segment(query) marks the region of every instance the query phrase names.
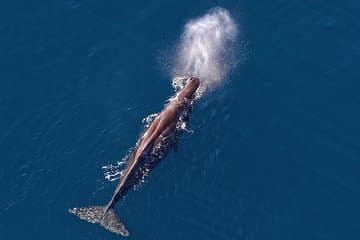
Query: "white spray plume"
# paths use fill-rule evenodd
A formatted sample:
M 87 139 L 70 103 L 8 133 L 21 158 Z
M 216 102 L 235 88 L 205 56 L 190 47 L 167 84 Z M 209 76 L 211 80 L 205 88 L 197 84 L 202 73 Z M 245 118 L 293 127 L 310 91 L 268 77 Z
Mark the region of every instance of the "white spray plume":
M 175 61 L 173 72 L 173 79 L 175 80 L 182 77 L 195 76 L 200 78 L 201 82 L 201 93 L 214 89 L 217 86 L 225 79 L 227 74 L 235 64 L 234 54 L 232 52 L 238 31 L 237 26 L 227 10 L 222 8 L 214 8 L 205 15 L 199 18 L 190 21 L 186 24 L 177 49 L 177 55 Z

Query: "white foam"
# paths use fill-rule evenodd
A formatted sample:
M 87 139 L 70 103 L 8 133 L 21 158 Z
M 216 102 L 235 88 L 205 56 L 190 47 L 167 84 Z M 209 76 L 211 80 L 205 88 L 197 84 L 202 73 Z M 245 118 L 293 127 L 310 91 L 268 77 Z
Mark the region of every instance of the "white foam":
M 116 164 L 109 164 L 102 167 L 103 173 L 104 173 L 104 177 L 106 180 L 113 181 L 120 179 L 124 172 L 123 171 L 123 167 L 126 163 L 128 156 L 127 154 L 121 161 L 116 162 Z

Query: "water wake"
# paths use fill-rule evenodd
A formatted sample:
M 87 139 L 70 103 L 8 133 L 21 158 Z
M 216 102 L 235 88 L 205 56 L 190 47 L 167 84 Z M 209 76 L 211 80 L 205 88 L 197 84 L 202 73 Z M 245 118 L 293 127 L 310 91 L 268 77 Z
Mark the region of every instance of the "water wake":
M 102 167 L 104 178 L 109 181 L 114 181 L 120 179 L 123 174 L 123 166 L 125 165 L 128 158 L 128 156 L 125 157 L 125 158 L 120 161 L 117 161 L 116 164 L 109 164 Z
M 206 91 L 211 91 L 221 83 L 225 79 L 228 72 L 236 65 L 236 61 L 234 52 L 235 46 L 235 42 L 238 31 L 237 26 L 227 10 L 222 8 L 214 8 L 203 16 L 196 19 L 191 20 L 186 24 L 177 49 L 173 71 L 173 83 L 184 77 L 193 76 L 199 77 L 201 80 L 200 94 Z

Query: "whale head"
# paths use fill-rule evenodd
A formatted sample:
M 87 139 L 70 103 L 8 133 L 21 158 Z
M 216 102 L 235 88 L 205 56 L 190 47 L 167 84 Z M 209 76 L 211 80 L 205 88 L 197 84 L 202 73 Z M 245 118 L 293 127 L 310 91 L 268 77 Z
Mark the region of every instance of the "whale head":
M 184 98 L 191 100 L 194 98 L 194 95 L 197 89 L 199 88 L 200 84 L 200 79 L 196 77 L 190 77 L 187 81 L 185 85 L 180 91 L 178 97 L 179 101 L 181 99 L 186 99 Z

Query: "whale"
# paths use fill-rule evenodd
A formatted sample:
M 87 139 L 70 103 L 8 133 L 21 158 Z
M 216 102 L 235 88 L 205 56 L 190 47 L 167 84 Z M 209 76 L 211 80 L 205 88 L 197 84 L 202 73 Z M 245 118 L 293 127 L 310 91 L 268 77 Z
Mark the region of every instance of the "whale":
M 193 103 L 196 98 L 196 93 L 200 85 L 200 79 L 196 77 L 189 77 L 186 81 L 184 86 L 180 89 L 174 97 L 170 99 L 163 109 L 153 120 L 140 136 L 136 143 L 133 151 L 127 161 L 122 175 L 109 202 L 105 205 L 97 205 L 85 207 L 77 207 L 69 209 L 69 212 L 77 216 L 81 219 L 91 223 L 98 224 L 111 232 L 125 237 L 129 236 L 129 232 L 116 213 L 115 208 L 116 204 L 125 196 L 128 191 L 132 189 L 144 179 L 162 159 L 164 159 L 171 149 L 175 147 L 181 134 L 184 130 L 180 125 L 188 122 L 192 109 Z

